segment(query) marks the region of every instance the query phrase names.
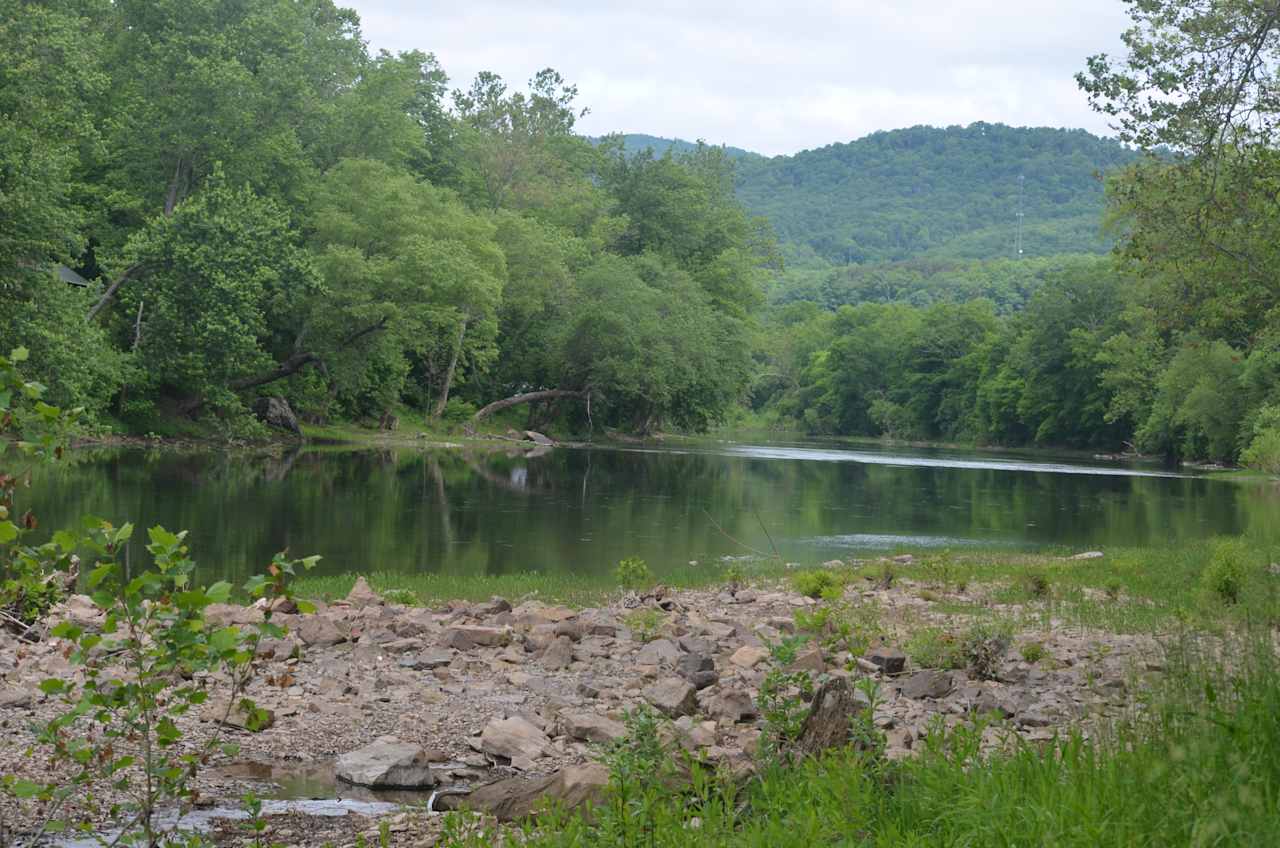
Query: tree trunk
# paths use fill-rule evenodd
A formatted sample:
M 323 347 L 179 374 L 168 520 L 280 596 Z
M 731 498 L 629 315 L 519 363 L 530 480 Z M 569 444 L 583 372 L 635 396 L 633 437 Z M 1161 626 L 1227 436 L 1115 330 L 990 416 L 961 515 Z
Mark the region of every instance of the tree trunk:
M 140 275 L 144 269 L 144 265 L 136 264 L 128 268 L 110 284 L 98 301 L 91 307 L 86 316 L 86 322 L 92 321 L 97 314 L 111 302 L 119 288 L 128 281 Z
M 437 400 L 431 417 L 438 420 L 443 414 L 447 405 L 451 385 L 465 336 L 468 321 L 465 317 L 461 322 L 456 343 L 453 349 L 450 360 L 443 377 L 440 394 Z
M 589 398 L 589 390 L 548 389 L 520 394 L 488 404 L 476 412 L 471 421 L 478 421 L 496 412 L 521 404 L 561 398 L 570 398 L 585 399 Z
M 179 156 L 174 172 L 167 190 L 164 208 L 164 216 L 168 217 L 172 215 L 175 208 L 185 195 L 185 188 L 184 183 L 188 181 L 188 168 L 185 157 Z

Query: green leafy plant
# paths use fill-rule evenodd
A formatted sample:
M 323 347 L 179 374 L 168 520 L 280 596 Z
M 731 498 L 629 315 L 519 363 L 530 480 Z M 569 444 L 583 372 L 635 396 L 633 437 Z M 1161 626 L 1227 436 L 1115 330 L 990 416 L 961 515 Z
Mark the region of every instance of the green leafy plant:
M 904 651 L 914 664 L 922 668 L 955 669 L 963 668 L 965 663 L 960 640 L 952 633 L 936 627 L 922 627 L 914 630 L 903 646 Z
M 1201 577 L 1201 585 L 1208 594 L 1226 604 L 1234 604 L 1238 603 L 1248 578 L 1247 549 L 1242 540 L 1226 539 L 1215 543 L 1209 562 Z
M 69 770 L 69 778 L 43 786 L 18 781 L 13 794 L 40 799 L 47 813 L 41 829 L 52 833 L 73 824 L 58 817 L 67 799 L 99 781 L 106 781 L 125 799 L 106 811 L 122 830 L 124 844 L 160 845 L 174 838 L 181 817 L 197 799 L 193 783 L 202 763 L 221 742 L 221 731 L 213 733 L 197 748 L 184 745 L 178 719 L 199 708 L 221 728 L 232 722 L 253 732 L 270 724 L 271 716 L 244 696 L 259 639 L 283 637 L 284 629 L 272 623 L 272 602 L 289 597 L 288 581 L 301 570 L 311 568 L 319 557 L 291 560 L 278 553 L 264 575 L 252 577 L 244 588 L 249 597 L 268 599 L 261 622 L 251 628 L 210 626 L 203 616 L 207 606 L 228 601 L 233 587 L 224 581 L 205 588 L 195 585 L 184 532 L 174 534 L 158 526 L 149 530 L 147 548 L 154 565 L 139 572 L 125 573 L 118 556 L 133 535 L 132 525 L 115 526 L 95 519 L 84 538 L 96 555 L 96 565 L 85 578 L 93 603 L 105 616 L 100 632 L 69 622 L 58 623 L 51 634 L 72 643 L 68 658 L 80 675 L 44 680 L 40 689 L 62 701 L 65 710 L 41 728 L 39 738 L 49 757 Z M 156 814 L 164 804 L 178 805 L 173 823 L 162 825 Z M 308 603 L 298 602 L 300 611 L 311 611 Z
M 974 676 L 984 680 L 997 679 L 1000 663 L 1012 640 L 1011 634 L 1008 628 L 998 624 L 980 623 L 972 626 L 966 634 L 961 645 L 961 654 L 969 670 Z
M 842 591 L 843 583 L 839 576 L 831 571 L 822 569 L 813 569 L 795 572 L 790 579 L 792 586 L 798 593 L 816 599 L 822 597 L 831 590 Z
M 813 696 L 813 679 L 806 671 L 785 672 L 777 665 L 768 671 L 760 685 L 758 702 L 763 725 L 761 753 L 769 759 L 778 757 L 786 746 L 798 738 L 808 711 L 808 702 Z
M 726 583 L 730 588 L 735 590 L 742 587 L 746 584 L 746 575 L 739 565 L 735 563 L 728 566 L 724 571 L 724 579 Z
M 413 606 L 418 605 L 419 600 L 415 592 L 409 589 L 401 588 L 386 589 L 381 593 L 385 601 L 389 603 L 398 604 L 406 606 Z
M 1025 642 L 1020 648 L 1019 651 L 1023 659 L 1030 664 L 1036 664 L 1043 660 L 1048 654 L 1042 642 L 1035 641 Z
M 634 637 L 639 641 L 647 643 L 657 638 L 661 628 L 666 623 L 666 617 L 656 609 L 638 609 L 625 615 L 623 619 L 624 624 L 632 631 Z
M 655 581 L 655 577 L 645 561 L 637 557 L 628 557 L 621 560 L 614 570 L 614 575 L 620 585 L 629 589 L 637 590 L 647 588 L 653 585 Z

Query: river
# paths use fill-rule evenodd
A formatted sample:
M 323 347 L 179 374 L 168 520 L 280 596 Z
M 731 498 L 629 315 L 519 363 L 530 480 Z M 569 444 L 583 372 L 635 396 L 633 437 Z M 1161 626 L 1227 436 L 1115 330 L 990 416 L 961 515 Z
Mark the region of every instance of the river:
M 805 562 L 896 550 L 987 548 L 1081 550 L 1121 546 L 1174 544 L 1220 534 L 1267 533 L 1280 526 L 1280 498 L 1271 484 L 1244 484 L 1159 468 L 1068 457 L 893 448 L 800 440 L 753 444 L 705 441 L 664 447 L 402 450 L 310 448 L 270 457 L 231 452 L 120 448 L 76 451 L 64 465 L 40 471 L 30 500 L 44 528 L 62 526 L 87 513 L 122 522 L 190 529 L 191 551 L 206 576 L 239 580 L 262 568 L 276 550 L 324 556 L 319 571 L 429 571 L 486 573 L 605 570 L 625 556 L 640 556 L 658 571 L 684 562 L 778 550 L 787 559 Z

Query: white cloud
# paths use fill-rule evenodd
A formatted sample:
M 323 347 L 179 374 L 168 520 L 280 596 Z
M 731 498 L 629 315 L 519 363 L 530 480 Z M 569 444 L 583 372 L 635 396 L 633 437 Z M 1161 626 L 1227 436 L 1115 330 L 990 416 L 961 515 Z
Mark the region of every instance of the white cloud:
M 579 86 L 582 104 L 592 109 L 580 128 L 590 134 L 627 131 L 727 143 L 772 154 L 790 153 L 901 126 L 964 124 L 979 120 L 1012 124 L 1081 127 L 1105 133 L 1105 120 L 1091 112 L 1072 78 L 1089 54 L 1119 51 L 1119 35 L 1127 23 L 1121 0 L 1025 0 L 1021 2 L 986 0 L 802 0 L 795 2 L 696 0 L 651 0 L 640 4 L 601 0 L 472 0 L 465 2 L 394 0 L 347 0 L 361 15 L 366 37 L 374 48 L 435 52 L 458 88 L 483 69 L 496 72 L 518 85 L 548 65 Z

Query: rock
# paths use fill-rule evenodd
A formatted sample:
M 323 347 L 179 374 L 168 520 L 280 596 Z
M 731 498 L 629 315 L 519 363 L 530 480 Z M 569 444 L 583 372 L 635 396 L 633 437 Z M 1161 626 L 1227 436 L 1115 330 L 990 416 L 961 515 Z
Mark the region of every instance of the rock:
M 534 760 L 545 754 L 550 741 L 543 731 L 524 718 L 517 716 L 508 718 L 491 720 L 485 727 L 480 738 L 480 750 L 487 754 L 505 757 L 512 760 L 519 758 Z
M 399 661 L 399 666 L 416 670 L 429 670 L 449 665 L 456 655 L 455 651 L 447 649 L 429 649 L 417 654 L 404 657 Z
M 1087 551 L 1072 556 L 1067 559 L 1072 560 L 1079 561 L 1086 560 L 1099 559 L 1104 557 L 1104 553 L 1100 551 Z
M 643 689 L 642 695 L 651 705 L 668 717 L 675 718 L 684 715 L 693 715 L 697 710 L 696 689 L 684 679 L 677 677 L 667 677 Z
M 258 707 L 251 712 L 245 710 L 242 703 L 231 704 L 227 698 L 214 698 L 204 703 L 200 712 L 200 718 L 205 721 L 210 721 L 252 732 L 256 732 L 270 728 L 274 724 L 275 716 L 271 710 Z
M 712 685 L 719 679 L 715 671 L 713 660 L 708 656 L 697 654 L 683 654 L 676 663 L 677 672 L 692 684 L 699 691 Z
M 479 646 L 486 647 L 499 647 L 505 645 L 509 639 L 509 631 L 501 628 L 474 626 L 453 626 L 442 631 L 437 641 L 437 646 L 443 648 L 452 648 L 459 651 L 469 651 Z
M 550 643 L 540 656 L 539 661 L 543 667 L 554 670 L 569 668 L 574 658 L 572 640 L 565 636 L 558 636 Z
M 675 664 L 681 656 L 680 650 L 675 643 L 667 639 L 657 639 L 646 644 L 637 654 L 636 663 L 642 665 L 651 665 L 670 666 Z
M 30 691 L 15 686 L 0 686 L 0 709 L 23 709 L 31 707 L 34 699 Z
M 432 759 L 420 745 L 401 742 L 393 737 L 383 737 L 370 744 L 340 756 L 335 763 L 335 774 L 339 779 L 361 786 L 393 788 L 431 788 L 437 784 L 437 779 L 428 766 Z
M 886 646 L 880 646 L 869 649 L 864 656 L 882 671 L 888 674 L 899 674 L 905 669 L 906 655 L 898 649 Z
M 283 660 L 297 655 L 301 646 L 299 642 L 290 636 L 283 638 L 265 637 L 259 640 L 256 649 L 256 656 L 263 659 L 272 659 Z
M 899 564 L 910 564 L 914 562 L 914 556 L 910 554 L 900 554 L 902 555 L 897 555 L 892 558 L 892 562 Z
M 471 614 L 476 617 L 481 618 L 497 615 L 501 613 L 512 611 L 512 606 L 506 599 L 496 596 L 494 596 L 487 602 L 474 605 L 471 609 Z
M 902 685 L 901 693 L 905 697 L 917 700 L 925 698 L 941 699 L 947 696 L 953 688 L 953 679 L 948 673 L 937 670 L 924 670 L 911 675 Z
M 296 417 L 288 402 L 285 398 L 277 396 L 259 397 L 252 406 L 252 411 L 258 419 L 269 426 L 297 434 L 302 434 Z
M 294 634 L 306 645 L 312 647 L 329 647 L 347 641 L 348 637 L 328 615 L 319 613 L 303 617 Z
M 981 693 L 974 703 L 974 710 L 980 714 L 996 713 L 1005 718 L 1012 718 L 1016 713 L 1016 708 L 1010 700 L 1000 697 L 988 690 Z
M 599 762 L 567 767 L 551 775 L 539 778 L 511 778 L 483 786 L 465 796 L 445 795 L 438 798 L 438 806 L 446 810 L 467 809 L 492 815 L 500 821 L 509 822 L 532 815 L 544 807 L 553 805 L 567 812 L 601 799 L 609 783 L 609 770 Z
M 852 736 L 851 718 L 862 709 L 854 696 L 854 691 L 845 678 L 837 677 L 825 681 L 815 694 L 794 747 L 798 754 L 817 756 L 829 749 L 844 747 L 850 743 Z
M 525 438 L 541 446 L 554 446 L 557 444 L 554 440 L 539 432 L 530 430 L 526 430 L 523 434 Z
M 346 597 L 346 602 L 354 607 L 360 608 L 368 606 L 381 606 L 385 604 L 383 597 L 373 590 L 363 576 L 359 576 L 351 590 Z
M 790 672 L 803 671 L 812 671 L 820 674 L 826 671 L 826 661 L 822 649 L 817 645 L 810 645 L 809 647 L 799 652 L 794 661 L 787 666 L 786 671 Z
M 826 561 L 822 564 L 823 568 L 832 569 L 842 568 L 844 565 L 843 561 L 836 559 Z
M 607 743 L 625 736 L 627 731 L 623 724 L 595 713 L 581 712 L 562 714 L 561 719 L 565 734 L 576 740 L 600 743 Z
M 1040 728 L 1049 726 L 1053 723 L 1051 718 L 1039 704 L 1031 708 L 1020 713 L 1016 720 L 1018 725 L 1025 727 Z
M 730 656 L 729 661 L 733 664 L 742 668 L 748 669 L 752 668 L 769 657 L 769 651 L 762 647 L 746 645 L 739 648 Z
M 50 609 L 49 618 L 53 621 L 64 621 L 80 627 L 85 631 L 98 632 L 105 620 L 105 612 L 97 607 L 87 595 L 75 594 L 68 597 L 62 603 Z M 236 609 L 242 609 L 237 604 Z
M 755 718 L 757 714 L 757 710 L 753 701 L 749 694 L 744 691 L 736 689 L 722 689 L 706 701 L 706 712 L 713 717 L 732 723 L 736 723 Z

